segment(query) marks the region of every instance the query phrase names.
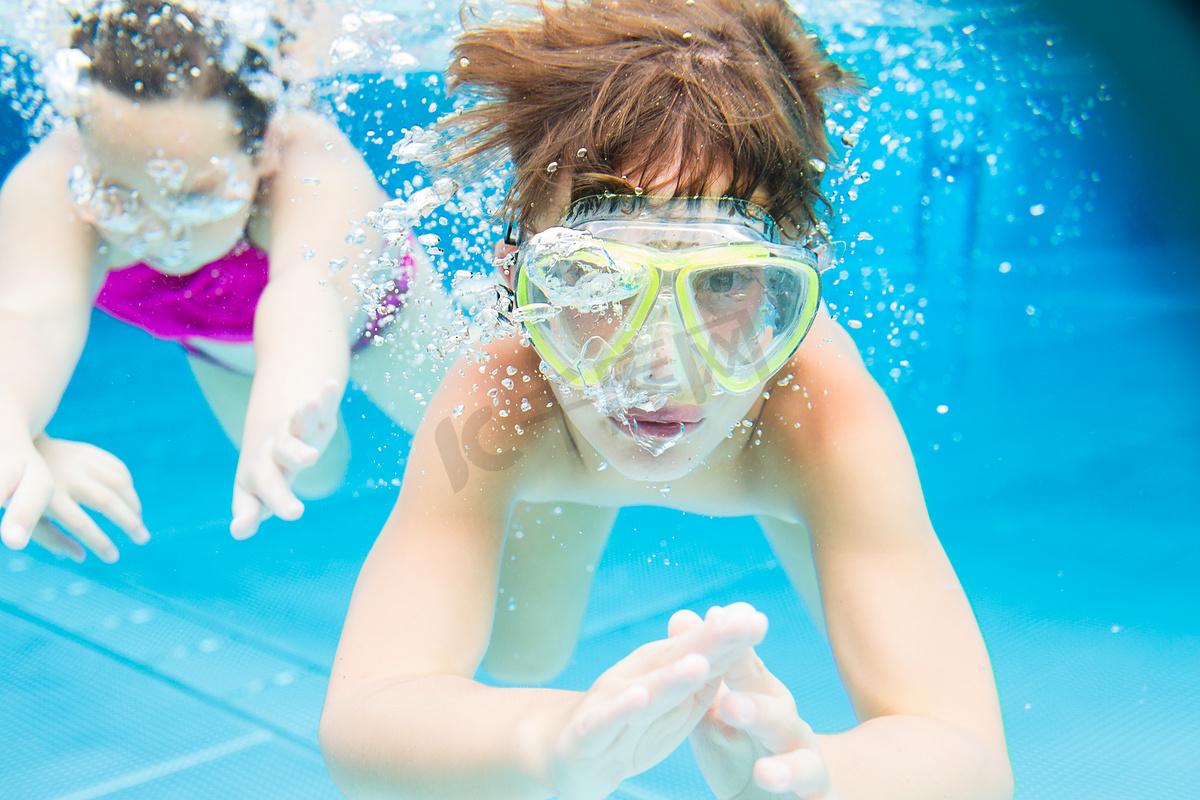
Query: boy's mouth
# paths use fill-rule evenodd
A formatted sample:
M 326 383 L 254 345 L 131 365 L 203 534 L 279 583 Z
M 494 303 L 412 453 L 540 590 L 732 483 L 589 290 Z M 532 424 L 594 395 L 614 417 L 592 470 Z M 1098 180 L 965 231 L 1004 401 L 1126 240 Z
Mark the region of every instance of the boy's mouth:
M 629 410 L 623 419 L 613 416 L 609 417 L 613 424 L 628 435 L 640 437 L 671 439 L 690 434 L 704 422 L 703 410 L 697 406 L 679 405 L 665 407 L 653 412 L 636 409 Z

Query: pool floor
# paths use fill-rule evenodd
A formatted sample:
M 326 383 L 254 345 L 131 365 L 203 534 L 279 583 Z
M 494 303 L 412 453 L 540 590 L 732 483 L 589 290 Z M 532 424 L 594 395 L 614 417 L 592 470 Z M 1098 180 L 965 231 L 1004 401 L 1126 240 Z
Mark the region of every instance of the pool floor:
M 974 605 L 994 662 L 1021 800 L 1084 798 L 1192 798 L 1200 796 L 1200 568 L 1197 355 L 1200 308 L 1194 299 L 1150 288 L 1134 296 L 1057 298 L 1073 330 L 1030 329 L 1022 314 L 1027 298 L 996 292 L 972 313 L 968 337 L 973 372 L 958 371 L 949 415 L 968 408 L 961 421 L 933 418 L 933 391 L 895 400 L 918 456 L 932 515 Z M 228 491 L 236 455 L 212 421 L 178 351 L 97 314 L 90 343 L 51 432 L 92 441 L 125 458 L 140 489 L 153 541 L 146 547 L 123 546 L 118 565 L 72 564 L 36 550 L 0 553 L 0 796 L 7 800 L 111 798 L 337 798 L 317 750 L 317 726 L 327 675 L 357 569 L 391 507 L 407 441 L 355 392 L 343 406 L 357 447 L 345 489 L 310 506 L 299 523 L 270 522 L 251 541 L 235 542 L 227 534 Z M 854 723 L 827 646 L 794 596 L 755 525 L 745 520 L 711 520 L 660 510 L 623 511 L 599 571 L 576 660 L 554 685 L 581 688 L 636 645 L 662 635 L 673 610 L 747 599 L 768 613 L 773 627 L 760 655 L 792 687 L 802 714 L 817 730 L 836 730 Z M 685 745 L 660 766 L 620 787 L 617 798 L 709 798 Z M 1130 356 L 1113 372 L 1114 349 Z

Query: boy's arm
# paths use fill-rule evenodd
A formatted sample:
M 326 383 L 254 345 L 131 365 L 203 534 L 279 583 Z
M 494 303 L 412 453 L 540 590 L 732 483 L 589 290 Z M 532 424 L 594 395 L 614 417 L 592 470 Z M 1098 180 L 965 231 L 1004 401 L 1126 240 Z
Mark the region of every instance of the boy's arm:
M 296 472 L 314 463 L 336 429 L 337 408 L 347 380 L 352 332 L 361 318 L 360 301 L 349 283 L 349 273 L 366 262 L 360 255 L 367 246 L 379 255 L 379 236 L 368 229 L 366 244 L 352 245 L 345 242 L 352 226 L 387 199 L 360 155 L 334 126 L 313 114 L 303 113 L 273 124 L 272 133 L 281 143 L 280 160 L 250 230 L 255 244 L 265 244 L 270 256 L 270 277 L 256 310 L 254 335 L 256 371 L 248 406 L 234 492 L 234 534 L 240 538 L 251 535 L 266 516 L 296 519 L 304 509 L 289 487 Z M 344 259 L 351 267 L 331 270 L 331 261 Z
M 929 521 L 911 452 L 887 398 L 866 372 L 847 334 L 827 317 L 822 317 L 803 352 L 795 374 L 806 385 L 813 407 L 799 401 L 776 406 L 773 432 L 786 447 L 784 458 L 803 458 L 803 467 L 793 469 L 818 575 L 828 633 L 840 673 L 862 724 L 847 732 L 816 738 L 837 800 L 860 798 L 999 798 L 1012 796 L 1012 779 L 991 665 L 972 611 Z M 799 524 L 769 523 L 765 528 L 790 575 L 805 573 L 805 531 Z M 796 737 L 807 727 L 797 718 L 780 720 L 779 705 L 767 700 L 761 707 L 759 724 Z M 770 674 L 748 661 L 744 680 L 732 689 L 777 697 Z
M 92 297 L 89 273 L 95 258 L 97 242 L 90 227 L 79 218 L 68 196 L 67 172 L 78 157 L 70 132 L 61 130 L 37 146 L 13 169 L 0 190 L 0 488 L 6 511 L 0 531 L 8 547 L 24 547 L 54 488 L 50 473 L 31 443 L 52 417 L 81 354 L 89 326 Z
M 490 798 L 602 798 L 624 778 L 650 767 L 679 745 L 707 707 L 723 667 L 762 636 L 756 615 L 736 609 L 689 638 L 651 642 L 614 666 L 586 692 L 484 686 L 472 680 L 487 648 L 494 612 L 504 532 L 519 482 L 563 464 L 546 462 L 543 450 L 562 440 L 549 419 L 529 419 L 543 412 L 545 401 L 527 415 L 516 411 L 503 424 L 495 416 L 469 444 L 491 454 L 518 445 L 524 455 L 508 468 L 490 471 L 464 461 L 457 422 L 493 405 L 487 391 L 495 387 L 498 404 L 518 408 L 520 388 L 507 395 L 498 378 L 487 378 L 469 358 L 452 368 L 415 437 L 398 504 L 361 570 L 334 663 L 321 724 L 321 745 L 330 774 L 347 797 Z M 515 346 L 511 340 L 492 344 L 491 368 L 513 362 L 500 353 Z M 465 484 L 451 485 L 460 468 L 468 470 Z M 460 416 L 450 412 L 459 402 L 465 405 Z M 536 370 L 536 360 L 522 366 Z

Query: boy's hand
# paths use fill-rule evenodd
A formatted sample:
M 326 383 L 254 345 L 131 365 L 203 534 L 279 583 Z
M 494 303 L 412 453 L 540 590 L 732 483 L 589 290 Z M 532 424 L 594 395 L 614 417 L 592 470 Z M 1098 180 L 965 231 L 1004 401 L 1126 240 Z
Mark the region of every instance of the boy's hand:
M 558 733 L 549 770 L 555 794 L 567 800 L 583 800 L 606 797 L 625 779 L 649 769 L 668 755 L 684 740 L 707 711 L 719 687 L 721 674 L 745 655 L 765 635 L 766 619 L 744 603 L 723 609 L 681 635 L 644 645 L 604 673 L 571 711 Z
M 724 672 L 722 683 L 708 712 L 689 737 L 700 769 L 719 800 L 747 800 L 781 796 L 813 800 L 833 800 L 827 771 L 813 731 L 800 717 L 791 694 L 781 682 L 768 671 L 752 649 L 748 649 Z M 691 612 L 682 611 L 673 616 L 669 628 L 671 637 L 682 636 L 707 622 Z
M 62 534 L 68 533 L 108 564 L 118 559 L 118 551 L 111 540 L 84 509 L 85 506 L 102 514 L 123 530 L 135 544 L 145 544 L 150 536 L 143 522 L 141 505 L 128 469 L 122 461 L 110 453 L 87 443 L 54 439 L 42 434 L 33 443 L 54 477 L 53 492 L 42 520 L 34 529 L 32 537 L 49 550 L 82 561 L 84 554 L 78 543 Z
M 303 514 L 304 506 L 290 488 L 298 471 L 314 465 L 336 431 L 338 409 L 343 387 L 331 379 L 322 389 L 308 398 L 275 432 L 255 439 L 247 432 L 239 459 L 233 492 L 231 534 L 238 539 L 244 539 L 254 534 L 262 522 L 273 515 L 285 520 L 296 520 Z

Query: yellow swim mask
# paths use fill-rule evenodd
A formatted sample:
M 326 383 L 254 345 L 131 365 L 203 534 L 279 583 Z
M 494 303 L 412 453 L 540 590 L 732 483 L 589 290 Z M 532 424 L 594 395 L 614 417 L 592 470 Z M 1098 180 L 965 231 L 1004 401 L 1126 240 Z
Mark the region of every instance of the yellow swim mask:
M 543 359 L 566 381 L 579 385 L 597 384 L 631 348 L 648 318 L 670 314 L 722 388 L 739 394 L 756 389 L 790 359 L 811 326 L 819 304 L 820 281 L 816 257 L 810 249 L 780 243 L 772 220 L 762 208 L 746 201 L 723 198 L 650 198 L 626 196 L 588 197 L 569 207 L 559 226 L 538 233 L 518 247 L 516 292 L 519 316 Z

